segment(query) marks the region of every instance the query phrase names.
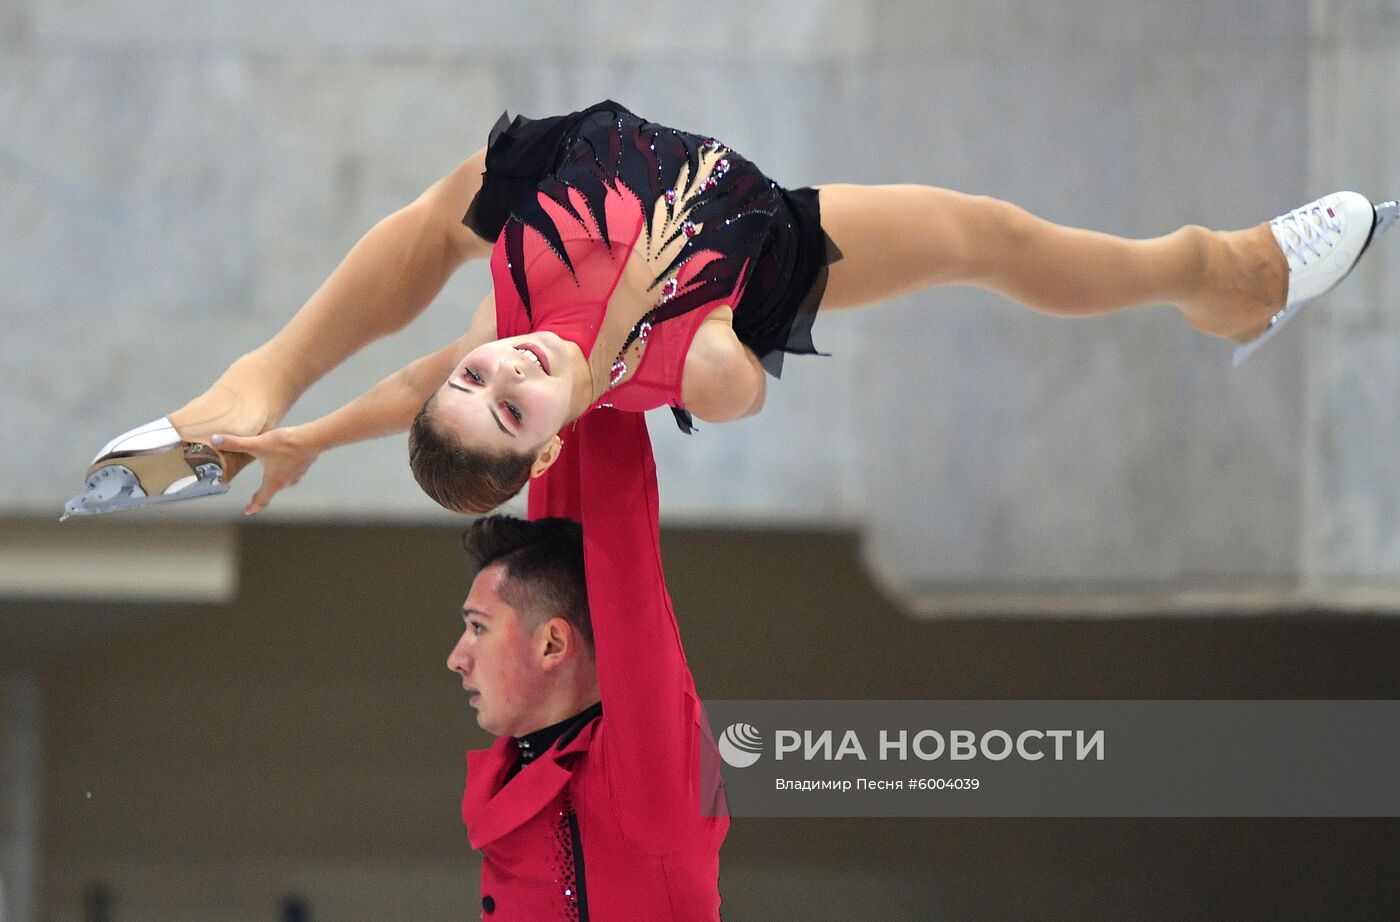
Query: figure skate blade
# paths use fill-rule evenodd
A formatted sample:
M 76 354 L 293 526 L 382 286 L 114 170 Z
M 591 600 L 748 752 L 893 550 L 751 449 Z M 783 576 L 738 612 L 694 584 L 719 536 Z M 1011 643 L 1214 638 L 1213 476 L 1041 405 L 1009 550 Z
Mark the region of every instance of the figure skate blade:
M 225 463 L 219 453 L 205 443 L 184 441 L 165 417 L 119 435 L 100 451 L 87 471 L 85 488 L 66 504 L 60 522 L 72 516 L 93 515 L 227 492 Z

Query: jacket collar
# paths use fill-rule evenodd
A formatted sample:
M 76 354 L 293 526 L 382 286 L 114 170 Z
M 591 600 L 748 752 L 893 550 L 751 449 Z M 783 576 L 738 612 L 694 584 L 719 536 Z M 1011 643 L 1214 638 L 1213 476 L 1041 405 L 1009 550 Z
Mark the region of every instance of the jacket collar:
M 498 737 L 489 748 L 467 752 L 467 774 L 462 803 L 462 816 L 471 846 L 480 849 L 516 829 L 548 806 L 571 779 L 579 755 L 589 750 L 600 719 L 595 714 L 574 734 L 571 727 L 558 743 L 521 770 L 509 783 L 504 783 L 505 776 L 518 757 L 516 743 L 511 737 Z

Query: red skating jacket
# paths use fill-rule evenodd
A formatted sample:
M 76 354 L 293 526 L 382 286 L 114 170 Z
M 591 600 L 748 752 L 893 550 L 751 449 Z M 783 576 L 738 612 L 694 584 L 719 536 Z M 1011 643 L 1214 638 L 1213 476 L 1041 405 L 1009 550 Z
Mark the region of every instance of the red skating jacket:
M 719 918 L 718 853 L 730 821 L 700 814 L 721 802 L 713 741 L 687 665 L 661 566 L 655 469 L 643 415 L 600 408 L 585 415 L 565 435 L 565 450 L 555 465 L 530 486 L 529 517 L 566 516 L 583 522 L 586 573 L 603 714 L 526 766 L 504 787 L 501 781 L 517 756 L 513 741 L 503 736 L 489 748 L 469 753 L 462 812 L 471 845 L 482 852 L 482 919 L 489 920 L 608 922 L 712 922 Z M 697 764 L 703 759 L 712 782 L 701 783 Z

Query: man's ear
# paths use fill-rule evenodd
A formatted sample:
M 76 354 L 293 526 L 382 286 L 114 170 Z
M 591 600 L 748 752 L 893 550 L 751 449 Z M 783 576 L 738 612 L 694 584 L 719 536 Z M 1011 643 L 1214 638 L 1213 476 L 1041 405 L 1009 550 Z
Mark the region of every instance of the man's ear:
M 542 626 L 544 646 L 542 652 L 547 670 L 561 662 L 576 639 L 572 626 L 564 619 L 556 617 L 551 619 Z
M 539 452 L 531 466 L 530 475 L 531 479 L 541 476 L 556 462 L 562 450 L 563 444 L 562 438 L 556 434 L 546 444 Z

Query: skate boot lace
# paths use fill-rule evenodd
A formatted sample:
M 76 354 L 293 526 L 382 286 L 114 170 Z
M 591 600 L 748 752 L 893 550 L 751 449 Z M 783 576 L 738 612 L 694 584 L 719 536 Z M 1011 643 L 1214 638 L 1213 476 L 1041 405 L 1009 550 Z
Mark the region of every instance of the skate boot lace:
M 1290 261 L 1294 258 L 1304 266 L 1308 265 L 1310 258 L 1321 259 L 1324 248 L 1330 249 L 1342 232 L 1342 217 L 1332 208 L 1322 204 L 1317 204 L 1297 209 L 1274 220 L 1273 224 L 1277 241 Z

